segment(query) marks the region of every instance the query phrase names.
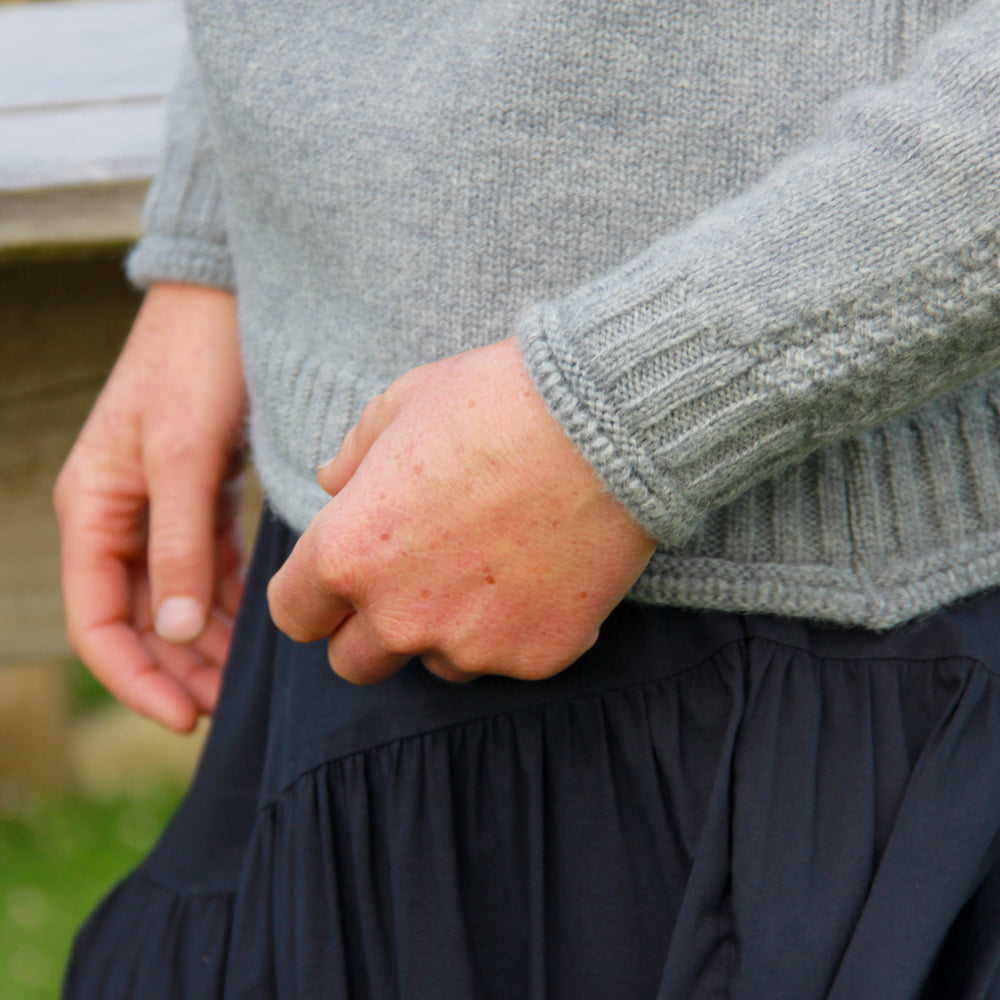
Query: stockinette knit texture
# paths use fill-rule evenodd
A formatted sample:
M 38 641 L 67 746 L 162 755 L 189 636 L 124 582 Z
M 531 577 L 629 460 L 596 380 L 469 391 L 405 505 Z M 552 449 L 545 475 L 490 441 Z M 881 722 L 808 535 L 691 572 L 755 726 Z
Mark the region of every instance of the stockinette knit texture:
M 237 289 L 255 456 L 270 502 L 299 530 L 327 499 L 313 479 L 372 395 L 413 366 L 518 333 L 528 368 L 550 409 L 610 489 L 662 543 L 631 596 L 681 606 L 776 613 L 884 628 L 1000 581 L 1000 180 L 1000 3 L 847 0 L 827 5 L 735 0 L 713 4 L 529 0 L 395 0 L 388 2 L 190 0 L 187 10 L 191 52 L 171 101 L 164 166 L 147 202 L 147 233 L 128 261 L 134 281 L 187 280 Z

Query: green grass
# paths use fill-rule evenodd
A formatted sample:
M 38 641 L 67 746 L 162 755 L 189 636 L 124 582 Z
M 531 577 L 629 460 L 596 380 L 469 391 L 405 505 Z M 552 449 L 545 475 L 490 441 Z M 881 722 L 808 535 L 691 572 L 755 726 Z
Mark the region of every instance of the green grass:
M 81 715 L 114 703 L 115 700 L 79 659 L 72 659 L 67 664 L 67 682 L 70 711 L 75 715 Z
M 97 902 L 149 850 L 172 813 L 182 792 L 177 788 L 160 787 L 147 790 L 142 795 L 100 800 L 73 799 L 23 804 L 0 817 L 0 991 L 4 1000 L 55 1000 L 73 933 Z

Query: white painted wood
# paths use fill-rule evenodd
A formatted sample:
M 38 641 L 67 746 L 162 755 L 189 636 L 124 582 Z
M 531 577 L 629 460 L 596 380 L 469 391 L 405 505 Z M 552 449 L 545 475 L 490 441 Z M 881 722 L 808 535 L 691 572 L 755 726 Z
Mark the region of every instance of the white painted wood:
M 0 109 L 88 103 L 146 96 L 162 97 L 172 80 L 183 33 L 183 19 L 179 4 L 173 0 L 65 0 L 0 7 Z
M 0 253 L 33 246 L 74 245 L 137 238 L 143 188 L 154 173 L 160 158 L 165 97 L 176 71 L 183 38 L 183 17 L 178 0 L 56 0 L 46 3 L 0 6 Z
M 125 103 L 111 102 L 73 107 L 50 107 L 34 111 L 0 112 L 0 191 L 47 188 L 69 185 L 103 184 L 122 179 L 150 178 L 159 159 L 162 142 L 163 115 L 162 98 Z

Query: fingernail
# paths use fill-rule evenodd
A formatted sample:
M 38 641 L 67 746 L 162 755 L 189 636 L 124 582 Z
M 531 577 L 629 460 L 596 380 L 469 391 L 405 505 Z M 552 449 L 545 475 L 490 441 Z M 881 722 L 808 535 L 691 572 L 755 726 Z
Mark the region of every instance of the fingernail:
M 198 637 L 204 629 L 205 613 L 199 600 L 189 596 L 169 597 L 161 602 L 156 616 L 155 629 L 158 635 L 165 640 L 182 643 L 189 642 Z

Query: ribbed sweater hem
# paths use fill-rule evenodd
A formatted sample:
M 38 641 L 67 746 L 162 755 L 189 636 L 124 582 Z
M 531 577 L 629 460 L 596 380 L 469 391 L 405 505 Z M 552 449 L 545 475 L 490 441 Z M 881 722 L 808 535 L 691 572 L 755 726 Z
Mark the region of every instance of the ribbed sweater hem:
M 887 559 L 880 565 L 873 562 L 854 569 L 831 566 L 772 564 L 737 564 L 719 559 L 679 556 L 659 551 L 628 597 L 638 602 L 704 610 L 773 615 L 883 631 L 988 589 L 1000 586 L 1000 532 L 967 538 L 912 561 Z

